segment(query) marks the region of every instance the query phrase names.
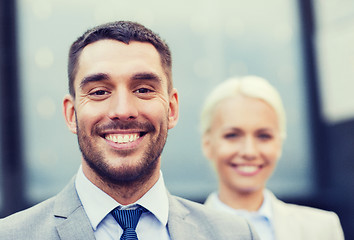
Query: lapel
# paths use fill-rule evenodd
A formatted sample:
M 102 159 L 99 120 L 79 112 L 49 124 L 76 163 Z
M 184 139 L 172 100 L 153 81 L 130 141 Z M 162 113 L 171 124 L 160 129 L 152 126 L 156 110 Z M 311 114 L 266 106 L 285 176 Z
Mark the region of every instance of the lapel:
M 200 223 L 193 221 L 190 215 L 190 210 L 184 205 L 174 196 L 168 194 L 169 202 L 169 206 L 168 229 L 170 236 L 172 240 L 180 240 L 191 239 L 206 240 L 205 236 L 201 234 L 198 224 L 202 224 L 202 219 Z
M 57 195 L 54 206 L 54 215 L 56 219 L 56 228 L 61 240 L 70 240 L 74 239 L 81 240 L 79 239 L 91 240 L 95 239 L 93 231 L 89 220 L 84 210 L 82 205 L 76 192 L 75 185 L 75 176 L 68 185 Z
M 289 211 L 289 208 L 286 203 L 285 203 L 278 199 L 272 194 L 271 195 L 271 199 L 273 210 L 274 216 L 274 227 L 276 238 L 277 239 L 297 240 L 302 239 L 302 234 L 301 229 L 297 221 L 295 215 L 294 217 L 292 211 Z

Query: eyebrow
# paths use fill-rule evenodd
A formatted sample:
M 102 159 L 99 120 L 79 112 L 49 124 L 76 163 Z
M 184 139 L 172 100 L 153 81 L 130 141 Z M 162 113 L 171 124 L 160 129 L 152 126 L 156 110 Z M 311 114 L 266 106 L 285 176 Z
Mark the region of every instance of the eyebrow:
M 243 131 L 242 127 L 228 127 L 223 130 L 225 131 L 230 131 L 228 130 L 237 131 Z M 259 128 L 261 129 L 257 129 L 256 132 L 264 132 L 264 131 L 268 132 L 272 132 L 275 131 L 271 128 Z
M 84 77 L 80 83 L 80 87 L 81 89 L 85 87 L 84 86 L 88 84 L 89 83 L 93 82 L 97 82 L 105 80 L 108 80 L 109 78 L 108 74 L 102 73 L 98 73 L 96 74 L 95 74 Z
M 85 85 L 86 85 L 92 82 L 98 82 L 111 79 L 110 78 L 109 75 L 104 73 L 96 73 L 98 74 L 94 74 L 84 77 L 80 83 L 80 88 L 83 89 Z M 131 80 L 144 80 L 153 81 L 155 82 L 162 83 L 162 79 L 157 74 L 150 72 L 142 72 L 144 73 L 140 73 L 134 74 L 131 78 Z
M 148 80 L 155 81 L 161 83 L 162 83 L 162 81 L 161 77 L 154 73 L 150 72 L 144 72 L 142 73 L 138 73 L 133 75 L 131 79 L 134 80 Z
M 268 128 L 262 128 L 257 130 L 257 132 L 265 132 L 263 131 L 268 132 L 274 132 L 274 129 L 270 127 Z

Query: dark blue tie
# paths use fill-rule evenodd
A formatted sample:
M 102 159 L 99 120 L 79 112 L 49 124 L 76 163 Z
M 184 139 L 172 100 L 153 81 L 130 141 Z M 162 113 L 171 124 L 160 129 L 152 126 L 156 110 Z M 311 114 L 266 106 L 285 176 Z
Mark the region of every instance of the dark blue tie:
M 122 228 L 123 229 L 123 233 L 120 239 L 121 240 L 138 240 L 137 235 L 135 229 L 142 213 L 145 209 L 141 207 L 138 208 L 134 210 L 120 210 L 117 208 L 115 209 L 111 212 L 113 216 Z

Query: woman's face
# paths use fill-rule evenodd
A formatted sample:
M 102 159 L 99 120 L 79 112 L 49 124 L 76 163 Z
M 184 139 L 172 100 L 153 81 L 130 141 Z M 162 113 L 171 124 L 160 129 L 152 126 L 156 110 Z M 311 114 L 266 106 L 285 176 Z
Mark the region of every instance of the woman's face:
M 203 136 L 203 149 L 205 154 L 214 164 L 219 176 L 219 183 L 220 191 L 229 191 L 241 193 L 248 193 L 263 190 L 267 181 L 274 171 L 277 161 L 281 154 L 282 142 L 280 135 L 278 119 L 273 108 L 264 101 L 249 97 L 239 95 L 224 100 L 217 105 L 214 112 L 214 117 L 211 126 L 210 131 Z

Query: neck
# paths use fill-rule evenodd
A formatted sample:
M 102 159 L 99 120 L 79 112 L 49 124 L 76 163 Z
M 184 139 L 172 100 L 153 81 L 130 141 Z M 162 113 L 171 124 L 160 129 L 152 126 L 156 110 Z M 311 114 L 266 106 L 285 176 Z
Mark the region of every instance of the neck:
M 150 190 L 158 180 L 159 176 L 160 175 L 152 175 L 148 180 L 135 182 L 128 185 L 123 185 L 111 184 L 103 183 L 100 188 L 109 195 L 115 200 L 119 203 L 123 205 L 128 205 L 136 202 Z
M 263 202 L 264 198 L 263 192 L 264 188 L 254 191 L 242 191 L 237 192 L 234 190 L 225 189 L 221 187 L 219 189 L 219 197 L 220 201 L 221 201 L 230 207 L 234 208 L 235 209 L 241 209 L 249 211 L 258 211 L 261 206 Z
M 83 171 L 85 176 L 95 185 L 119 203 L 123 205 L 128 205 L 136 202 L 145 194 L 151 189 L 158 180 L 160 175 L 160 169 L 159 165 L 152 173 L 151 175 L 143 177 L 136 181 L 132 182 L 128 184 L 117 184 L 106 181 L 96 174 L 92 174 L 92 169 L 86 169 L 90 167 L 83 164 Z

